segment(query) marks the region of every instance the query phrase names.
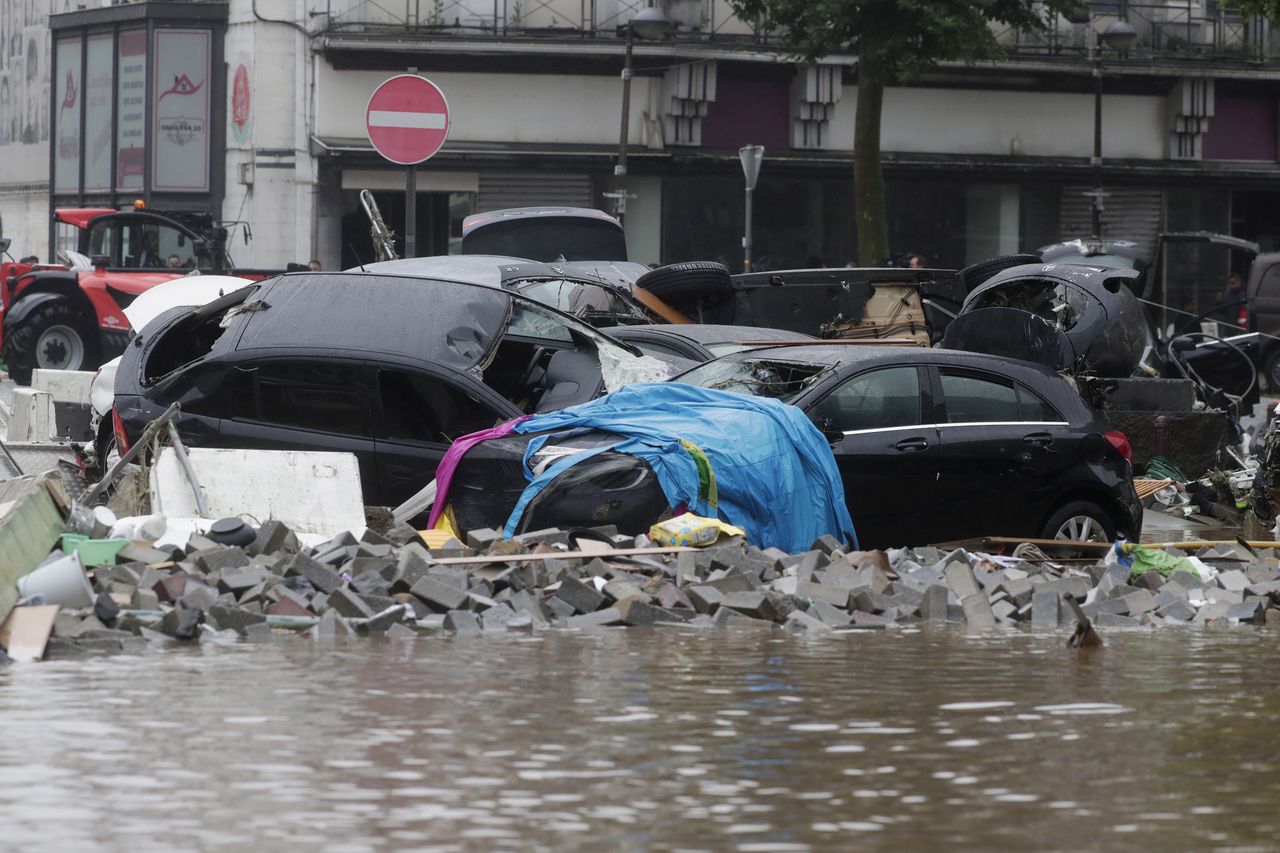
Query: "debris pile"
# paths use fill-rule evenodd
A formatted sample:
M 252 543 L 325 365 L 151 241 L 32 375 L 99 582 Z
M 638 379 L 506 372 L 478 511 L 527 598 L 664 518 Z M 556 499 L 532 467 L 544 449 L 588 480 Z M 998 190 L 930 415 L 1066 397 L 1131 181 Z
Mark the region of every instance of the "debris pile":
M 1050 558 L 1034 547 L 1020 546 L 1009 556 L 930 548 L 895 551 L 844 552 L 840 541 L 825 535 L 799 555 L 752 547 L 736 536 L 702 549 L 656 547 L 645 537 L 620 536 L 611 528 L 597 528 L 593 535 L 548 528 L 505 541 L 496 530 L 479 530 L 429 549 L 419 532 L 404 524 L 357 538 L 348 533 L 307 548 L 283 522 L 267 521 L 242 545 L 221 544 L 209 535 L 193 534 L 184 548 L 156 548 L 139 541 L 120 545 L 113 559 L 88 571 L 92 585 L 78 609 L 63 608 L 52 618 L 46 658 L 138 649 L 152 642 L 266 640 L 278 634 L 305 633 L 316 638 L 371 634 L 392 637 L 673 624 L 689 628 L 777 626 L 796 632 L 824 632 L 908 624 L 938 626 L 956 622 L 977 631 L 1020 625 L 1047 631 L 1076 625 L 1063 596 L 1074 595 L 1086 616 L 1100 629 L 1180 624 L 1280 624 L 1280 554 L 1230 544 L 1201 549 L 1196 556 L 1141 546 L 1113 547 L 1097 562 Z M 56 549 L 47 564 L 68 558 Z

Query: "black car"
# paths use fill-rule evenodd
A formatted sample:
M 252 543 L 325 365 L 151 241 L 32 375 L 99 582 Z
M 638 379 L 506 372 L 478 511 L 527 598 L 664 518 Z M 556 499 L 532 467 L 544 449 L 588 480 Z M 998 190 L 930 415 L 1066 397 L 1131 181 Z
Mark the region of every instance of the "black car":
M 182 406 L 178 426 L 184 441 L 194 446 L 353 452 L 359 460 L 366 503 L 393 506 L 428 483 L 452 439 L 531 412 L 549 411 L 589 400 L 606 390 L 636 381 L 667 378 L 666 366 L 600 334 L 588 324 L 506 289 L 461 282 L 360 273 L 307 273 L 280 276 L 237 291 L 199 308 L 174 308 L 158 317 L 126 349 L 115 378 L 115 409 L 123 446 L 137 440 L 146 424 L 176 401 Z
M 818 342 L 817 338 L 804 333 L 781 329 L 741 326 L 693 323 L 689 324 L 641 325 L 609 330 L 612 337 L 632 344 L 646 354 L 665 359 L 686 369 L 724 355 L 776 343 L 809 341 Z
M 801 407 L 829 438 L 844 482 L 847 503 L 864 548 L 940 542 L 983 535 L 997 535 L 1109 541 L 1119 534 L 1134 539 L 1140 534 L 1142 510 L 1133 487 L 1128 440 L 1096 416 L 1064 379 L 1042 365 L 937 348 L 820 346 L 748 351 L 715 360 L 681 375 L 676 381 L 778 398 Z
M 673 380 L 778 399 L 801 407 L 830 440 L 862 548 L 936 543 L 985 535 L 997 535 L 1109 541 L 1119 534 L 1137 539 L 1143 513 L 1133 486 L 1127 439 L 1098 418 L 1060 375 L 1036 364 L 963 352 L 911 347 L 818 344 L 750 350 L 728 355 L 697 367 Z M 520 529 L 613 522 L 626 532 L 644 532 L 663 507 L 652 474 L 641 460 L 614 454 L 568 468 L 573 482 L 553 482 L 521 519 Z M 482 444 L 465 457 L 457 470 L 449 500 L 463 525 L 485 518 L 506 519 L 523 489 L 523 478 L 514 479 L 531 434 Z M 550 459 L 565 450 L 548 442 L 541 451 Z

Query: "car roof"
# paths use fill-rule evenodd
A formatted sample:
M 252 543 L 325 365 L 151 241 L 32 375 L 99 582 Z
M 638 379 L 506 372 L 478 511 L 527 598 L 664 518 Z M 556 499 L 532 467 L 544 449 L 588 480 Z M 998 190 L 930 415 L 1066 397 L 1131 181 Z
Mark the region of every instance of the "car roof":
M 466 370 L 480 363 L 504 328 L 515 297 L 504 291 L 469 283 L 443 280 L 426 289 L 417 278 L 369 273 L 332 273 L 310 272 L 287 274 L 266 281 L 248 300 L 232 322 L 241 324 L 235 350 L 299 349 L 383 352 Z M 266 307 L 250 311 L 256 301 Z
M 1027 279 L 1049 279 L 1080 286 L 1096 294 L 1107 282 L 1117 280 L 1132 289 L 1142 273 L 1137 270 L 1079 264 L 1064 264 L 1048 262 L 1014 266 L 1000 271 L 971 291 L 965 302 L 972 300 L 976 295 L 1016 280 Z
M 773 361 L 789 361 L 805 364 L 821 364 L 833 366 L 889 364 L 905 362 L 949 364 L 999 370 L 1010 367 L 1054 375 L 1053 371 L 1034 363 L 990 355 L 936 347 L 899 346 L 891 345 L 819 343 L 806 346 L 786 346 L 755 349 L 723 356 L 718 361 L 737 361 L 751 359 L 767 359 Z

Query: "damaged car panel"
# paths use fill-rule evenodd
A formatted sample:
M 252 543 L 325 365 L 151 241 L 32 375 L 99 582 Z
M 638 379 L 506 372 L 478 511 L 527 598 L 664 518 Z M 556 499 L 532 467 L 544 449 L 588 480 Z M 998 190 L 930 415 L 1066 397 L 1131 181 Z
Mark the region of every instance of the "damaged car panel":
M 310 273 L 285 275 L 235 292 L 198 309 L 177 308 L 163 314 L 127 350 L 116 376 L 116 407 L 125 445 L 136 440 L 146 423 L 173 402 L 180 402 L 179 433 L 192 446 L 354 451 L 359 460 L 369 502 L 394 505 L 428 482 L 449 443 L 456 437 L 533 411 L 548 411 L 588 400 L 637 373 L 669 375 L 671 369 L 607 338 L 587 324 L 507 290 L 439 279 L 424 288 L 420 279 L 365 273 Z
M 1113 377 L 1132 376 L 1150 342 L 1150 331 L 1141 305 L 1128 286 L 1141 275 L 1136 270 L 1066 264 L 1029 264 L 1005 269 L 974 290 L 967 298 L 959 314 L 948 327 L 942 344 L 949 348 L 998 354 L 1034 361 L 1055 369 Z

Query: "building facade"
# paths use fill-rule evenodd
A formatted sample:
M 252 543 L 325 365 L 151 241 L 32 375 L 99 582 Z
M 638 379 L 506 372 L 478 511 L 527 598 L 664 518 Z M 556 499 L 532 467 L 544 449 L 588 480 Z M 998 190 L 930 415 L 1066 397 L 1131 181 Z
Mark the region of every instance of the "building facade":
M 439 154 L 416 170 L 418 254 L 452 251 L 468 213 L 512 206 L 561 203 L 614 210 L 620 194 L 631 255 L 644 263 L 716 258 L 739 268 L 745 203 L 738 147 L 756 143 L 766 148 L 753 208 L 757 268 L 845 264 L 857 255 L 851 192 L 857 57 L 832 56 L 815 65 L 796 64 L 772 38 L 733 16 L 725 0 L 653 0 L 670 24 L 660 41 L 633 37 L 625 177 L 617 177 L 627 25 L 650 0 L 230 0 L 226 2 L 148 2 L 78 8 L 62 0 L 0 0 L 4 52 L 0 75 L 0 227 L 18 252 L 46 256 L 61 237 L 48 225 L 51 206 L 127 206 L 136 196 L 155 208 L 209 209 L 240 225 L 231 252 L 241 266 L 273 267 L 317 257 L 325 268 L 347 267 L 373 257 L 359 190 L 372 190 L 390 227 L 404 231 L 405 170 L 379 157 L 365 136 L 365 105 L 379 82 L 413 68 L 442 88 L 450 104 L 450 136 Z M 1091 4 L 1087 20 L 1057 20 L 1048 35 L 997 32 L 1009 55 L 995 64 L 946 65 L 886 91 L 882 133 L 892 252 L 922 252 L 933 265 L 952 267 L 1090 233 L 1095 101 L 1093 71 L 1102 60 L 1103 234 L 1137 240 L 1150 249 L 1159 230 L 1215 230 L 1274 246 L 1280 241 L 1280 67 L 1274 62 L 1280 42 L 1263 19 L 1238 17 L 1209 0 Z M 1126 56 L 1099 52 L 1095 35 L 1122 15 L 1139 34 Z

